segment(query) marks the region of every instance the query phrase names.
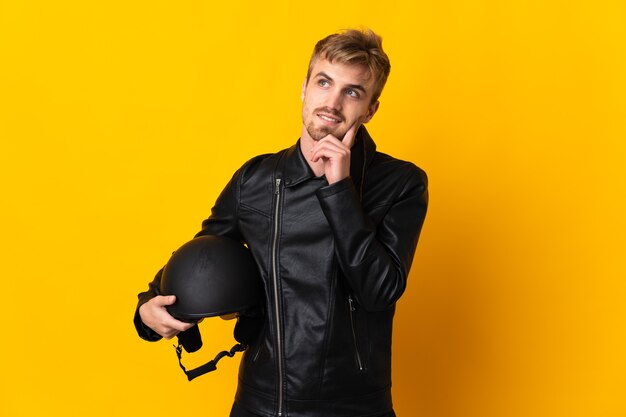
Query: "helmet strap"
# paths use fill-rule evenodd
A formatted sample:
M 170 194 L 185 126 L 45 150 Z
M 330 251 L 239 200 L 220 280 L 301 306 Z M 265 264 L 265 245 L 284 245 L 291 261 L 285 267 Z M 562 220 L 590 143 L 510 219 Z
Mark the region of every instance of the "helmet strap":
M 194 369 L 187 371 L 182 362 L 182 356 L 183 346 L 180 342 L 178 346 L 174 345 L 178 359 L 178 363 L 190 382 L 195 378 L 217 369 L 217 362 L 225 356 L 233 357 L 238 352 L 242 352 L 248 349 L 246 345 L 239 343 L 235 345 L 228 351 L 222 351 L 216 355 L 214 359 Z

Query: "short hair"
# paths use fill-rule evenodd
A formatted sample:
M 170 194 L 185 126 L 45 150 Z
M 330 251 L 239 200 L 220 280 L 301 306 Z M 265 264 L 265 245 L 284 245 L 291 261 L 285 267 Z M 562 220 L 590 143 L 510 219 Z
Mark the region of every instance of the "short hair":
M 311 75 L 312 70 L 318 58 L 326 59 L 330 62 L 338 62 L 343 64 L 360 65 L 367 67 L 371 75 L 375 77 L 374 89 L 372 99 L 373 104 L 379 97 L 387 80 L 391 68 L 389 59 L 382 47 L 382 37 L 373 32 L 371 29 L 349 29 L 339 33 L 332 34 L 317 42 L 314 48 L 309 64 L 307 75 L 307 83 Z

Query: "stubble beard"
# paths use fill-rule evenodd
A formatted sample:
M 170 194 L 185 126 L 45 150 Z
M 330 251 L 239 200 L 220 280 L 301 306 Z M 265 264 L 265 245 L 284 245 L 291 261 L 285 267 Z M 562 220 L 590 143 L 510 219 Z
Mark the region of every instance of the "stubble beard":
M 306 129 L 310 137 L 316 142 L 333 133 L 334 132 L 330 129 L 326 127 L 315 127 L 313 122 L 311 122 L 306 125 Z
M 317 114 L 320 111 L 324 111 L 330 113 L 334 116 L 340 117 L 342 121 L 343 119 L 340 113 L 327 109 L 318 108 L 314 110 L 311 114 L 311 118 L 306 124 L 305 122 L 305 127 L 310 137 L 316 142 L 331 134 L 341 141 L 346 132 L 343 132 L 343 134 L 339 135 L 337 130 L 330 127 L 326 126 L 317 127 L 314 122 Z M 303 120 L 306 121 L 305 115 L 303 113 Z

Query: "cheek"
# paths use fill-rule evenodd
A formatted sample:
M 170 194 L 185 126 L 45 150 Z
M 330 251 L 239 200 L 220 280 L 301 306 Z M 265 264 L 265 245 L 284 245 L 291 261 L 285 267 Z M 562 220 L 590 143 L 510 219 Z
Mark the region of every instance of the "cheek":
M 366 107 L 359 106 L 351 110 L 350 114 L 352 119 L 355 120 L 366 118 L 368 114 L 369 109 L 370 108 Z
M 318 103 L 311 99 L 311 97 L 306 97 L 308 98 L 304 101 L 303 108 L 305 112 L 311 114 L 315 109 L 319 107 Z

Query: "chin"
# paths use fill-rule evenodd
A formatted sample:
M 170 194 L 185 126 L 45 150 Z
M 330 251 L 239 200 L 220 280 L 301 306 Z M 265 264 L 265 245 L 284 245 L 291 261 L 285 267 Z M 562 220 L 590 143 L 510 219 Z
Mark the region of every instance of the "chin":
M 335 132 L 325 128 L 316 128 L 313 126 L 308 125 L 310 126 L 307 126 L 307 131 L 309 135 L 314 141 L 318 141 L 330 134 L 336 136 Z

